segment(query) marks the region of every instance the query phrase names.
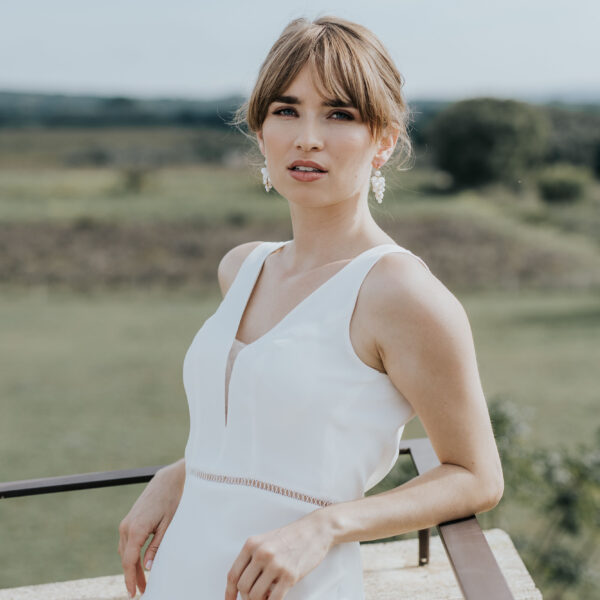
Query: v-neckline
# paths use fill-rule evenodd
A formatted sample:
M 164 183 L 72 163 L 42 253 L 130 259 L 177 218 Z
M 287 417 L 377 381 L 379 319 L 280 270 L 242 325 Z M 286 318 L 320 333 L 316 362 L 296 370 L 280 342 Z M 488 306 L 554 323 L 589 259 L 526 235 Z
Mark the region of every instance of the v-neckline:
M 376 245 L 363 251 L 351 259 L 340 269 L 322 283 L 293 307 L 272 327 L 252 342 L 246 343 L 237 338 L 237 333 L 248 305 L 251 296 L 255 289 L 267 259 L 278 250 L 282 247 L 289 244 L 294 240 L 289 240 L 279 244 L 272 251 L 267 253 L 262 259 L 257 269 L 253 280 L 250 285 L 239 313 L 233 334 L 233 340 L 230 345 L 230 351 L 236 340 L 244 345 L 239 350 L 234 362 L 237 362 L 238 355 L 245 350 L 259 344 L 264 340 L 269 337 L 285 323 L 307 303 L 327 286 L 331 284 L 338 276 L 353 264 L 358 259 L 367 253 L 383 246 L 398 245 L 392 243 Z
M 381 244 L 372 247 L 360 253 L 351 259 L 340 269 L 333 274 L 293 307 L 272 327 L 254 341 L 247 343 L 237 338 L 237 333 L 251 296 L 255 288 L 266 261 L 268 257 L 284 246 L 289 244 L 293 239 L 279 244 L 262 258 L 258 266 L 253 280 L 247 291 L 234 328 L 227 355 L 227 361 L 236 343 L 240 346 L 235 354 L 229 373 L 229 378 L 225 377 L 225 427 L 228 427 L 229 405 L 229 391 L 240 355 L 248 349 L 253 348 L 267 339 L 283 326 L 303 307 L 314 297 L 331 283 L 362 256 L 383 246 L 398 245 L 394 244 Z

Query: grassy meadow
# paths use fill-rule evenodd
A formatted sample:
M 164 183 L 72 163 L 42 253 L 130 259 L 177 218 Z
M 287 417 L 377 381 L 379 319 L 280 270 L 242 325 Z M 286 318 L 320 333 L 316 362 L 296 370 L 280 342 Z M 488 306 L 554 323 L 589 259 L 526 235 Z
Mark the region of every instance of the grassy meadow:
M 166 464 L 182 457 L 189 426 L 187 405 L 182 382 L 182 360 L 195 333 L 220 302 L 215 269 L 221 255 L 234 244 L 253 239 L 290 239 L 288 203 L 274 192 L 265 194 L 258 169 L 217 165 L 172 166 L 151 170 L 133 190 L 125 170 L 114 168 L 71 167 L 34 160 L 9 160 L 7 147 L 0 147 L 0 347 L 2 412 L 0 422 L 0 481 Z M 527 422 L 529 443 L 536 446 L 571 445 L 590 438 L 598 425 L 598 343 L 600 329 L 600 184 L 591 185 L 581 203 L 569 207 L 544 205 L 529 181 L 518 192 L 495 186 L 448 194 L 444 177 L 429 167 L 414 167 L 410 172 L 389 174 L 383 205 L 369 200 L 375 220 L 399 243 L 425 259 L 434 273 L 464 304 L 470 319 L 485 397 L 506 398 L 518 406 Z M 117 526 L 141 492 L 144 484 L 3 500 L 0 510 L 0 588 L 120 573 Z M 502 527 L 515 536 L 536 525 L 505 496 Z M 405 439 L 425 435 L 417 418 L 405 428 Z

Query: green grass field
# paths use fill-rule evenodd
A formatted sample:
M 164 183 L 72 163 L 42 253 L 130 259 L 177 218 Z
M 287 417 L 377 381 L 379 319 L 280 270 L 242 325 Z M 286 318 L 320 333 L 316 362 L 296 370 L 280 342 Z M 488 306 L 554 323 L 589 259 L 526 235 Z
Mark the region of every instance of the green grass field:
M 1 481 L 164 464 L 182 457 L 189 425 L 182 379 L 182 359 L 195 332 L 220 301 L 216 291 L 210 297 L 162 292 L 113 292 L 88 296 L 69 293 L 12 291 L 4 292 L 0 304 L 0 319 L 3 331 L 0 356 L 4 374 L 0 382 L 3 405 L 0 435 L 0 448 L 3 458 L 0 474 Z M 528 416 L 531 444 L 550 446 L 557 441 L 571 443 L 588 438 L 597 425 L 597 343 L 600 333 L 600 306 L 596 294 L 483 293 L 459 296 L 470 318 L 486 398 L 499 395 L 515 402 Z M 120 572 L 117 525 L 142 490 L 143 484 L 115 489 L 91 490 L 3 500 L 0 510 L 0 528 L 6 541 L 0 548 L 0 588 Z M 416 418 L 405 428 L 405 438 L 423 436 L 422 424 Z
M 234 240 L 284 239 L 290 228 L 287 202 L 275 193 L 265 194 L 259 172 L 215 166 L 168 167 L 148 173 L 139 192 L 127 188 L 124 171 L 114 168 L 66 168 L 46 160 L 55 146 L 72 153 L 90 133 L 61 133 L 45 137 L 38 157 L 27 147 L 34 142 L 16 134 L 0 144 L 0 339 L 2 413 L 0 420 L 0 481 L 165 464 L 182 457 L 188 433 L 188 410 L 182 382 L 182 360 L 193 335 L 221 301 L 216 282 L 216 260 Z M 438 172 L 420 168 L 387 176 L 386 196 L 381 206 L 369 200 L 375 220 L 399 242 L 425 258 L 435 273 L 463 303 L 470 318 L 483 387 L 488 400 L 499 396 L 517 404 L 527 419 L 530 445 L 549 447 L 556 443 L 572 445 L 590 438 L 598 426 L 598 345 L 600 322 L 600 184 L 591 185 L 582 201 L 572 206 L 546 206 L 528 183 L 519 195 L 496 186 L 453 194 L 440 193 L 445 183 Z M 117 526 L 142 490 L 143 485 L 5 499 L 0 505 L 0 588 L 120 573 Z M 194 285 L 180 288 L 144 285 L 110 288 L 103 279 L 105 257 L 102 238 L 86 237 L 85 221 L 114 225 L 122 252 L 127 252 L 128 227 L 147 226 L 150 233 L 139 242 L 142 248 L 110 260 L 127 263 L 127 269 L 169 268 L 184 225 L 192 224 L 203 239 L 202 251 L 179 263 Z M 518 506 L 507 508 L 502 526 L 514 536 L 534 529 Z M 52 269 L 61 285 L 23 285 L 21 274 Z M 99 285 L 85 294 L 68 286 L 87 270 Z M 405 428 L 405 439 L 425 435 L 417 418 Z M 170 132 L 160 143 L 180 143 L 180 133 Z M 135 142 L 143 146 L 155 132 L 141 132 Z M 78 238 L 80 246 L 65 246 L 67 238 Z M 14 150 L 19 139 L 24 140 L 22 154 Z M 199 272 L 211 274 L 209 279 L 191 276 Z M 132 139 L 119 133 L 120 145 Z

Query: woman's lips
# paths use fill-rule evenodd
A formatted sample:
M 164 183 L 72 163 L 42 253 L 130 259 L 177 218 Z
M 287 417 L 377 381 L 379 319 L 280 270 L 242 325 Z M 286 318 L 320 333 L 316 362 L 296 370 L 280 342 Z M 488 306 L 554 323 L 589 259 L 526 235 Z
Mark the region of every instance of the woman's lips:
M 303 171 L 291 169 L 287 169 L 293 178 L 299 181 L 304 182 L 311 182 L 320 179 L 326 175 L 327 175 L 327 172 L 307 171 Z

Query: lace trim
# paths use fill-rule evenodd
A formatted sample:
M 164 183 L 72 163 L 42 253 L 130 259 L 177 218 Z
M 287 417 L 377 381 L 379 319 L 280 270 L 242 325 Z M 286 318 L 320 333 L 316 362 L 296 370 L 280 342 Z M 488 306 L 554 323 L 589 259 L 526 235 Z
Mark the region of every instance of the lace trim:
M 251 486 L 276 493 L 321 506 L 326 506 L 334 503 L 329 500 L 315 497 L 303 493 L 260 480 L 237 476 L 232 476 L 209 473 L 193 468 L 188 471 L 193 475 L 200 478 L 212 481 L 231 484 Z

